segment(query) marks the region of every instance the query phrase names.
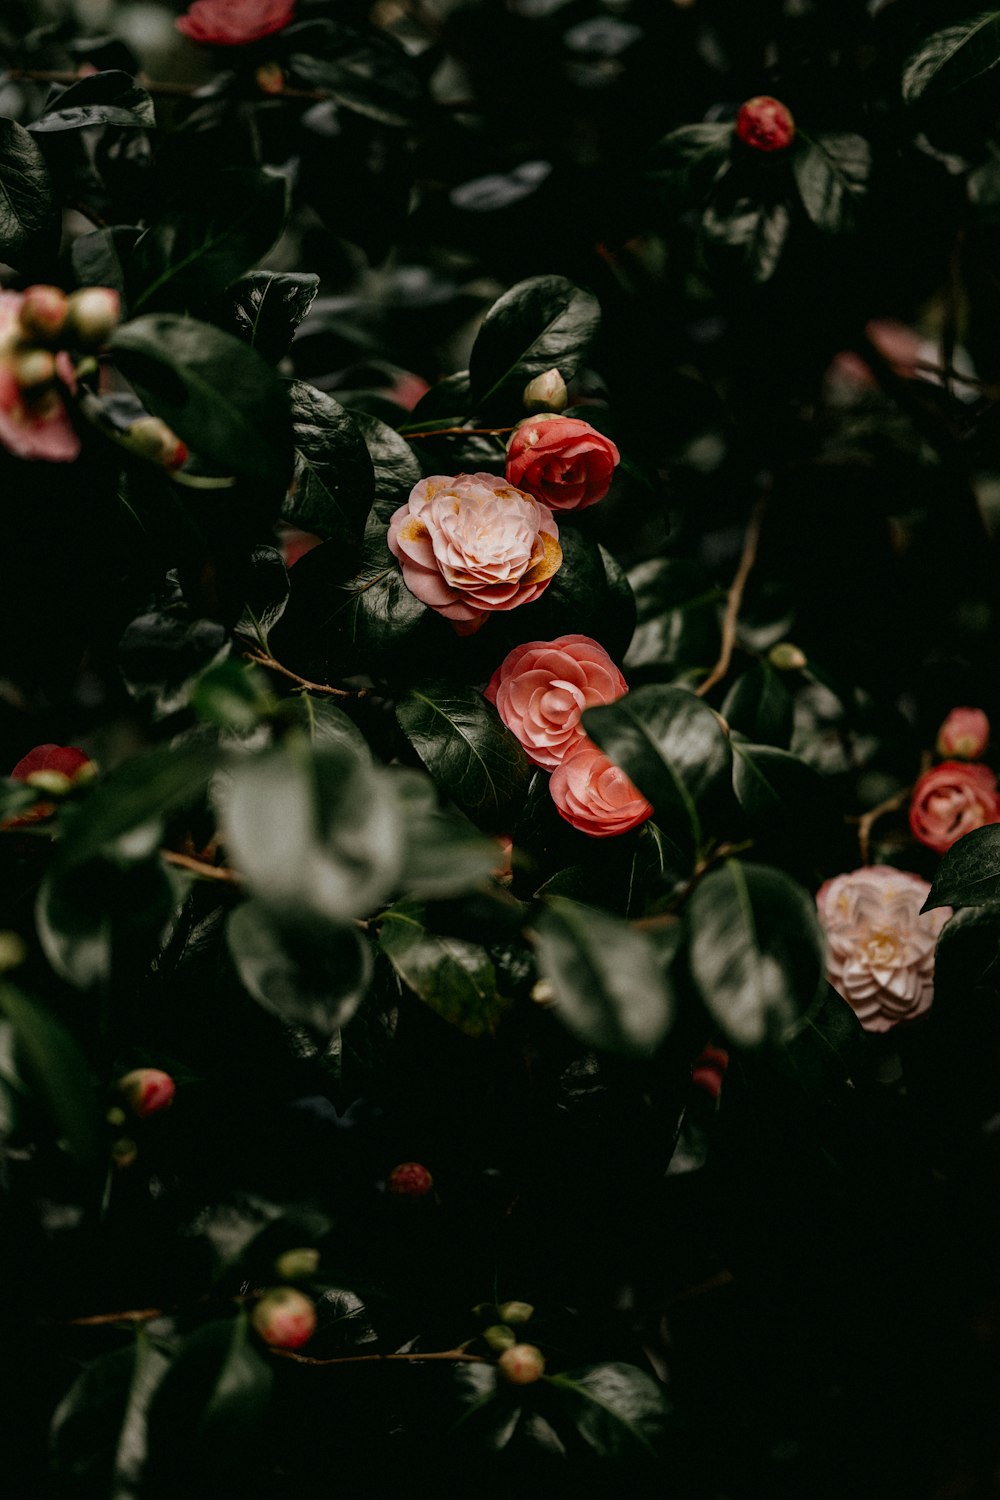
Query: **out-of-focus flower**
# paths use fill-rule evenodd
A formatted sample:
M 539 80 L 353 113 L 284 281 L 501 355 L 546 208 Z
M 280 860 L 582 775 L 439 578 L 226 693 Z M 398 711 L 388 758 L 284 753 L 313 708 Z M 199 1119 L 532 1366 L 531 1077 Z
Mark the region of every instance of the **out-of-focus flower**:
M 196 42 L 218 46 L 240 46 L 274 34 L 288 25 L 294 17 L 294 0 L 194 0 L 188 11 L 176 20 L 177 29 Z
M 586 422 L 576 418 L 542 414 L 538 417 L 527 419 L 516 428 L 508 444 L 506 471 L 507 480 L 554 510 L 576 510 L 595 504 L 608 493 L 620 454 L 614 443 Z
M 866 1031 L 883 1032 L 926 1011 L 932 1002 L 935 944 L 942 928 L 951 915 L 950 908 L 938 908 L 921 915 L 919 911 L 930 891 L 929 884 L 914 874 L 883 866 L 867 866 L 824 882 L 816 897 L 819 917 L 826 934 L 828 981 L 852 1007 Z
M 404 582 L 416 597 L 449 620 L 461 635 L 478 630 L 492 612 L 514 609 L 539 597 L 561 565 L 562 555 L 556 524 L 548 508 L 495 475 L 479 473 L 452 477 L 432 476 L 417 483 L 405 504 L 391 518 L 387 539 L 389 548 L 400 560 Z
M 47 294 L 59 292 L 54 288 L 30 288 L 23 294 L 0 290 L 0 445 L 18 457 L 56 462 L 71 462 L 79 456 L 81 443 L 55 382 L 56 376 L 70 392 L 76 388 L 71 358 L 64 350 L 52 357 L 47 351 L 38 350 L 27 340 L 44 335 L 34 333 L 35 323 L 30 324 L 30 333 L 22 318 L 22 308 L 32 304 L 29 300 L 33 291 L 45 292 L 45 297 L 37 300 L 40 307 L 49 308 L 53 300 Z M 36 353 L 42 355 L 42 361 L 27 358 Z
M 251 1321 L 256 1332 L 267 1344 L 280 1348 L 296 1349 L 306 1343 L 313 1334 L 316 1324 L 316 1314 L 314 1304 L 300 1292 L 290 1287 L 279 1287 L 267 1291 L 254 1306 Z
M 168 1108 L 173 1100 L 176 1088 L 173 1078 L 163 1070 L 152 1068 L 140 1068 L 131 1071 L 118 1081 L 118 1088 L 127 1101 L 132 1113 L 139 1118 L 147 1118 Z
M 997 793 L 997 777 L 986 764 L 945 760 L 924 773 L 916 782 L 910 804 L 909 819 L 912 833 L 922 843 L 939 853 L 944 853 L 961 837 L 972 830 L 1000 821 L 1000 797 Z
M 550 780 L 550 793 L 560 815 L 575 828 L 593 837 L 606 837 L 624 833 L 640 825 L 652 815 L 653 808 L 624 773 L 590 739 L 584 739 L 580 746 L 557 767 Z
M 494 703 L 503 721 L 521 743 L 529 758 L 536 764 L 554 770 L 585 738 L 580 716 L 587 707 L 614 702 L 628 691 L 626 681 L 602 645 L 585 635 L 565 635 L 550 641 L 534 641 L 513 649 L 494 674 L 484 693 L 487 699 Z
M 950 712 L 938 731 L 936 745 L 937 753 L 943 757 L 954 757 L 964 760 L 977 760 L 986 751 L 990 736 L 990 723 L 983 710 L 966 707 L 957 707 Z

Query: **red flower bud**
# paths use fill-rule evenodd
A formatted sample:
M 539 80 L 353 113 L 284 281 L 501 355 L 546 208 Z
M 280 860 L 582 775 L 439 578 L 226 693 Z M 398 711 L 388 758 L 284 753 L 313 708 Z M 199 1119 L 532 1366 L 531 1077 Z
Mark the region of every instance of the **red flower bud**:
M 306 1343 L 315 1331 L 316 1313 L 312 1302 L 300 1292 L 290 1287 L 279 1287 L 267 1291 L 255 1305 L 252 1315 L 252 1323 L 255 1330 L 266 1343 L 277 1348 L 295 1349 Z
M 422 1198 L 430 1192 L 433 1186 L 433 1179 L 429 1171 L 421 1164 L 414 1162 L 407 1162 L 396 1166 L 390 1173 L 387 1181 L 388 1191 L 396 1197 Z
M 769 153 L 786 149 L 791 144 L 796 132 L 795 121 L 786 106 L 776 99 L 768 96 L 757 96 L 743 103 L 738 113 L 735 128 L 737 137 L 749 147 L 757 151 Z
M 535 1346 L 527 1344 L 517 1344 L 502 1353 L 498 1361 L 498 1367 L 502 1377 L 508 1382 L 515 1385 L 525 1385 L 537 1382 L 544 1373 L 545 1361 L 541 1351 Z
M 134 1115 L 140 1118 L 146 1118 L 169 1107 L 172 1102 L 175 1091 L 175 1082 L 166 1072 L 151 1068 L 140 1068 L 127 1073 L 118 1081 L 118 1088 L 124 1095 Z
M 53 340 L 62 332 L 69 310 L 69 303 L 64 291 L 54 286 L 40 284 L 29 287 L 22 296 L 18 314 L 21 329 L 25 334 L 47 340 Z

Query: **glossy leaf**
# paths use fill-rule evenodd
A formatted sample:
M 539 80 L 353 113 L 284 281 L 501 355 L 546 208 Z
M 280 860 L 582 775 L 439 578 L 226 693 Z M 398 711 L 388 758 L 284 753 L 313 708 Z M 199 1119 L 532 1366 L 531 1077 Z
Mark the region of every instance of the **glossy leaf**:
M 621 919 L 587 905 L 556 895 L 547 897 L 534 924 L 536 954 L 542 976 L 550 982 L 555 996 L 555 1015 L 578 1040 L 590 1047 L 636 1057 L 648 1056 L 666 1036 L 673 1021 L 674 1001 L 659 953 L 651 939 Z
M 499 865 L 501 856 L 497 841 L 485 836 L 457 809 L 441 805 L 435 786 L 429 777 L 418 771 L 400 767 L 391 770 L 393 789 L 403 812 L 406 840 L 405 860 L 400 884 L 408 893 L 426 899 L 438 899 L 463 893 L 481 886 Z
M 410 444 L 394 429 L 374 416 L 363 412 L 355 412 L 351 414 L 367 446 L 374 473 L 374 510 L 381 520 L 388 521 L 395 510 L 406 501 L 413 487 L 424 476 L 421 466 Z
M 647 175 L 656 188 L 658 197 L 670 207 L 692 205 L 703 199 L 710 189 L 713 181 L 730 157 L 733 138 L 733 126 L 727 122 L 705 122 L 680 127 L 661 139 L 648 156 Z
M 34 134 L 44 134 L 101 125 L 150 129 L 156 124 L 153 102 L 148 92 L 136 84 L 133 78 L 124 72 L 109 70 L 83 78 L 51 98 L 41 116 L 28 127 Z
M 505 826 L 526 795 L 532 771 L 523 749 L 493 708 L 476 689 L 445 681 L 431 681 L 410 689 L 397 703 L 396 714 L 399 724 L 441 790 L 478 823 L 498 831 Z
M 403 581 L 397 560 L 389 550 L 386 540 L 386 528 L 373 517 L 369 522 L 362 551 L 362 567 L 356 574 L 332 591 L 325 617 L 345 643 L 373 662 L 391 664 L 395 650 L 413 632 L 428 608 L 412 594 Z
M 799 757 L 769 745 L 759 745 L 733 740 L 733 788 L 738 801 L 753 827 L 772 829 L 795 822 L 806 837 L 819 818 L 820 809 L 830 796 L 827 784 L 817 771 Z
M 472 396 L 480 405 L 504 395 L 519 394 L 529 380 L 555 367 L 567 382 L 580 366 L 600 323 L 600 306 L 593 294 L 561 276 L 538 276 L 519 283 L 499 299 L 486 315 L 471 351 L 469 368 Z
M 943 855 L 934 877 L 931 891 L 921 910 L 926 911 L 945 906 L 959 907 L 984 905 L 1000 900 L 1000 824 L 991 824 L 964 835 Z
M 545 1377 L 546 1385 L 557 1393 L 561 1405 L 570 1417 L 581 1437 L 601 1459 L 620 1459 L 641 1455 L 655 1457 L 657 1442 L 663 1435 L 671 1409 L 664 1390 L 649 1374 L 635 1366 L 619 1362 L 610 1362 Z
M 251 901 L 240 904 L 230 914 L 227 925 L 227 941 L 232 959 L 247 990 L 263 1007 L 284 1021 L 306 1025 L 331 1037 L 351 1018 L 371 979 L 371 949 L 354 927 L 332 923 L 276 918 L 261 902 Z
M 720 603 L 725 594 L 697 562 L 681 558 L 654 558 L 637 565 L 628 575 L 636 601 L 638 621 L 624 662 L 626 673 L 642 672 L 663 677 L 701 666 L 707 667 L 717 659 L 720 641 Z
M 736 680 L 723 702 L 721 712 L 729 725 L 755 743 L 771 745 L 787 749 L 792 735 L 794 711 L 793 698 L 781 674 L 765 660 L 754 664 Z
M 933 33 L 916 48 L 907 59 L 902 73 L 902 94 L 905 103 L 911 106 L 946 103 L 954 94 L 994 70 L 1000 63 L 1000 9 L 982 11 Z
M 415 901 L 403 901 L 382 914 L 378 941 L 400 979 L 443 1019 L 472 1038 L 494 1032 L 506 1005 L 497 991 L 494 966 L 486 950 L 477 944 L 430 931 L 426 925 L 422 907 Z
M 112 287 L 123 298 L 123 306 L 127 307 L 125 267 L 129 262 L 134 245 L 143 231 L 133 226 L 114 226 L 94 230 L 77 237 L 70 248 L 70 256 L 75 276 L 80 286 L 99 285 Z
M 733 1045 L 751 1048 L 776 1039 L 810 1009 L 817 996 L 824 972 L 824 943 L 813 900 L 804 889 L 779 869 L 729 860 L 699 881 L 686 908 L 691 973 L 706 1009 Z
M 319 287 L 319 277 L 312 273 L 289 273 L 261 270 L 244 276 L 230 286 L 227 296 L 226 325 L 252 346 L 271 364 L 277 364 L 289 350 L 295 330 L 309 312 Z
M 865 196 L 872 166 L 871 149 L 864 137 L 844 132 L 826 132 L 813 137 L 800 136 L 792 155 L 791 162 L 801 200 L 811 220 L 822 231 L 834 234 L 851 230 L 855 225 L 857 214 Z
M 61 221 L 60 207 L 44 157 L 38 144 L 24 128 L 11 119 L 0 119 L 0 259 L 13 267 L 27 267 L 35 257 L 42 262 L 58 250 Z
M 50 1431 L 49 1458 L 55 1473 L 78 1485 L 97 1488 L 111 1500 L 135 1500 L 139 1494 L 146 1449 L 146 1422 L 149 1403 L 170 1361 L 141 1328 L 133 1346 L 103 1354 L 87 1365 L 70 1388 L 54 1414 Z
M 295 475 L 282 512 L 284 519 L 304 530 L 341 544 L 360 544 L 375 492 L 374 469 L 356 419 L 329 396 L 302 382 L 294 382 L 290 390 L 295 449 Z
M 400 127 L 412 124 L 418 115 L 423 97 L 420 82 L 405 53 L 390 37 L 371 32 L 364 34 L 338 22 L 333 22 L 320 55 L 303 51 L 292 54 L 290 66 L 296 78 L 309 87 L 325 90 L 341 106 L 385 125 Z M 289 41 L 297 35 L 293 29 Z
M 249 733 L 276 708 L 276 701 L 269 691 L 269 685 L 260 670 L 247 663 L 230 659 L 209 668 L 198 677 L 191 695 L 191 706 L 200 719 L 236 733 Z
M 791 217 L 785 201 L 765 202 L 754 196 L 740 194 L 727 184 L 711 199 L 702 219 L 703 240 L 709 264 L 721 271 L 734 269 L 754 284 L 765 284 L 776 272 L 791 226 Z
M 129 837 L 118 841 L 117 850 L 129 854 L 126 864 L 97 859 L 51 868 L 40 886 L 35 909 L 37 932 L 46 958 L 59 977 L 85 991 L 109 983 L 113 962 L 121 968 L 126 949 L 138 948 L 147 963 L 156 953 L 160 938 L 177 903 L 175 887 L 157 854 L 160 828 L 156 821 L 138 827 Z
M 23 1060 L 27 1076 L 72 1154 L 81 1165 L 90 1171 L 98 1171 L 102 1162 L 101 1114 L 98 1096 L 88 1064 L 74 1037 L 48 1009 L 9 983 L 0 985 L 0 1010 L 12 1024 L 18 1051 Z

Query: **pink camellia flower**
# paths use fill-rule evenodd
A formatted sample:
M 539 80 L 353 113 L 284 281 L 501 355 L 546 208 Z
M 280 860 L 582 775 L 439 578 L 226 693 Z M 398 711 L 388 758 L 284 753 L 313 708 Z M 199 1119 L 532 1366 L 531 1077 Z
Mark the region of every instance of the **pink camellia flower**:
M 152 1068 L 140 1068 L 131 1071 L 118 1081 L 118 1089 L 124 1096 L 133 1114 L 140 1118 L 147 1118 L 164 1110 L 172 1104 L 176 1089 L 173 1078 L 163 1070 Z
M 267 1291 L 254 1306 L 251 1321 L 256 1332 L 267 1344 L 279 1348 L 295 1349 L 307 1342 L 316 1328 L 316 1312 L 313 1303 L 299 1291 L 290 1287 L 279 1287 Z
M 515 430 L 508 446 L 506 470 L 507 480 L 554 510 L 576 510 L 595 504 L 607 495 L 620 454 L 615 444 L 585 421 L 574 418 L 543 415 L 523 421 Z
M 963 760 L 976 760 L 984 753 L 989 742 L 990 732 L 989 720 L 982 710 L 959 706 L 950 712 L 938 731 L 936 746 L 938 754 L 944 757 L 956 757 Z
M 557 526 L 548 508 L 497 476 L 479 473 L 453 477 L 433 476 L 420 481 L 391 519 L 387 539 L 390 550 L 400 559 L 404 581 L 414 596 L 451 621 L 458 634 L 470 634 L 479 629 L 492 611 L 509 610 L 538 598 L 563 562 Z
M 912 833 L 922 843 L 939 853 L 944 853 L 962 836 L 977 828 L 1000 821 L 1000 797 L 997 793 L 997 777 L 987 765 L 949 760 L 931 768 L 917 780 L 910 803 L 909 818 Z
M 626 833 L 652 816 L 653 808 L 624 773 L 591 741 L 585 738 L 576 750 L 557 767 L 550 780 L 550 792 L 559 814 L 574 827 L 593 837 L 605 837 Z
M 614 702 L 628 691 L 626 681 L 607 653 L 595 640 L 583 635 L 564 635 L 550 642 L 536 641 L 512 649 L 494 674 L 485 691 L 485 697 L 496 706 L 502 720 L 520 742 L 533 763 L 554 770 L 585 738 L 580 716 L 586 707 Z
M 294 0 L 195 0 L 187 12 L 176 20 L 177 29 L 196 42 L 218 46 L 239 46 L 264 38 L 281 30 L 291 22 L 295 10 Z
M 80 453 L 81 441 L 73 426 L 61 395 L 53 383 L 57 376 L 70 391 L 76 388 L 72 362 L 65 350 L 52 356 L 46 350 L 21 348 L 24 332 L 20 318 L 23 295 L 15 292 L 0 291 L 0 445 L 18 457 L 56 462 L 73 462 Z
M 816 896 L 819 917 L 827 939 L 827 972 L 830 983 L 853 1008 L 865 1030 L 883 1033 L 902 1020 L 909 1020 L 926 1011 L 932 1002 L 935 945 L 940 931 L 952 914 L 950 908 L 938 908 L 921 915 L 919 911 L 930 891 L 929 884 L 914 874 L 883 866 L 867 866 L 824 882 Z

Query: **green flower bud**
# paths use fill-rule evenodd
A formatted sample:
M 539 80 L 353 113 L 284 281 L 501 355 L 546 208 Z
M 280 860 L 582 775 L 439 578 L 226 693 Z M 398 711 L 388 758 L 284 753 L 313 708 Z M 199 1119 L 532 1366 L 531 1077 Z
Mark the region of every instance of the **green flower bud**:
M 281 1281 L 293 1281 L 307 1279 L 315 1275 L 318 1269 L 321 1253 L 313 1247 L 301 1247 L 285 1251 L 275 1262 L 275 1271 Z
M 499 1353 L 514 1347 L 517 1342 L 517 1337 L 511 1328 L 503 1324 L 494 1324 L 484 1330 L 482 1336 L 484 1340 L 491 1349 Z
M 771 665 L 779 670 L 786 671 L 800 670 L 806 667 L 807 659 L 802 650 L 790 642 L 780 642 L 773 647 L 768 654 L 768 659 Z
M 534 1307 L 530 1304 L 520 1301 L 507 1301 L 499 1307 L 500 1318 L 506 1323 L 517 1326 L 528 1322 L 534 1314 Z

